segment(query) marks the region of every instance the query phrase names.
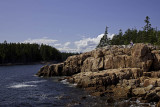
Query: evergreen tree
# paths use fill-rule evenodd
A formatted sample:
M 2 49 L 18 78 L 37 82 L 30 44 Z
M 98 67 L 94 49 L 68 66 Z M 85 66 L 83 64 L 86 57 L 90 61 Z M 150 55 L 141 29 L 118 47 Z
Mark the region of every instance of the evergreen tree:
M 105 32 L 103 37 L 101 38 L 100 42 L 97 47 L 97 48 L 106 46 L 110 44 L 110 40 L 107 36 L 108 32 L 108 27 L 106 26 Z
M 132 29 L 127 29 L 123 35 L 121 28 L 119 31 L 119 33 L 113 36 L 112 40 L 110 40 L 110 44 L 113 45 L 125 45 L 129 44 L 132 39 L 133 43 L 147 43 L 156 44 L 160 45 L 160 31 L 157 30 L 157 28 L 152 28 L 151 26 L 150 19 L 147 15 L 145 21 L 144 19 L 145 25 L 143 28 L 143 30 L 139 30 L 139 32 L 136 28 Z
M 149 20 L 151 19 L 147 16 L 146 15 L 146 19 L 143 21 L 147 24 L 143 27 L 143 42 L 146 43 L 151 43 L 152 39 L 151 31 L 152 29 L 151 25 Z
M 2 42 L 4 43 L 0 43 L 0 64 L 13 63 L 28 63 L 32 62 L 47 61 L 62 61 L 66 59 L 68 57 L 75 54 L 76 53 L 67 53 L 64 58 L 64 53 L 59 52 L 56 48 L 46 45 L 31 44 L 29 43 L 26 44 L 22 43 L 7 43 L 7 41 Z
M 143 21 L 147 24 L 143 27 L 144 31 L 148 32 L 151 28 L 151 25 L 149 20 L 151 19 L 147 16 L 146 15 L 146 19 Z

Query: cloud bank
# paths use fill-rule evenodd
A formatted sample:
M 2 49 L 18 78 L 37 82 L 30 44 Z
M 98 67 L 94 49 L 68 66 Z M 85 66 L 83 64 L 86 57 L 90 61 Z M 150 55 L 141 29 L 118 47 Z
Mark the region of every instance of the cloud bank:
M 59 40 L 48 39 L 47 37 L 44 37 L 40 39 L 30 39 L 30 38 L 24 41 L 23 43 L 33 43 L 42 44 L 43 43 L 44 44 L 51 45 L 51 46 L 56 42 Z
M 101 34 L 96 37 L 94 38 L 83 38 L 82 40 L 76 41 L 74 43 L 76 47 L 76 50 L 79 52 L 85 52 L 90 51 L 94 49 L 95 49 L 98 44 L 100 40 L 103 36 L 105 34 Z
M 96 48 L 96 47 L 100 41 L 100 40 L 103 36 L 105 34 L 101 34 L 96 37 L 92 38 L 87 38 L 83 37 L 81 40 L 73 42 L 74 43 L 69 42 L 69 41 L 65 43 L 60 43 L 60 41 L 52 39 L 50 39 L 46 37 L 45 37 L 38 39 L 28 39 L 23 42 L 24 43 L 34 43 L 43 44 L 41 43 L 46 44 L 52 46 L 56 48 L 62 52 L 87 52 L 92 50 Z M 108 37 L 112 39 L 112 37 L 115 35 L 113 34 L 108 34 Z

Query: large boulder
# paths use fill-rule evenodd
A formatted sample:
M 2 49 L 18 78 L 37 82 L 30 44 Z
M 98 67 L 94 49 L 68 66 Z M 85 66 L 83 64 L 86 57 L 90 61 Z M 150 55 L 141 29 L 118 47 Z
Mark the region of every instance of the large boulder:
M 125 99 L 131 96 L 131 90 L 132 90 L 130 86 L 125 87 L 117 86 L 119 87 L 115 87 L 113 88 L 114 98 L 117 99 L 124 98 Z
M 153 63 L 153 68 L 152 66 L 153 70 L 160 70 L 160 50 L 153 50 L 152 53 L 154 58 Z
M 48 69 L 49 67 L 50 66 L 46 65 L 42 67 L 41 67 L 39 71 L 37 71 L 39 72 L 35 74 L 38 75 L 39 77 L 43 76 L 41 77 L 45 76 L 43 77 L 50 76 L 48 75 L 49 71 Z
M 147 95 L 143 98 L 149 102 L 158 102 L 160 98 L 158 94 L 155 92 L 149 92 L 151 93 L 147 93 Z
M 136 88 L 132 90 L 133 95 L 138 96 L 145 96 L 147 92 L 146 92 L 145 88 Z
M 151 66 L 153 61 L 153 57 L 151 53 L 151 51 L 149 47 L 146 46 L 148 45 L 142 44 L 137 44 L 132 48 L 131 52 L 132 60 L 132 66 L 130 67 L 135 67 L 143 69 L 145 71 L 149 71 L 149 70 Z
M 60 63 L 58 64 L 46 65 L 41 68 L 36 75 L 46 77 L 59 76 L 65 75 L 63 71 L 63 63 Z

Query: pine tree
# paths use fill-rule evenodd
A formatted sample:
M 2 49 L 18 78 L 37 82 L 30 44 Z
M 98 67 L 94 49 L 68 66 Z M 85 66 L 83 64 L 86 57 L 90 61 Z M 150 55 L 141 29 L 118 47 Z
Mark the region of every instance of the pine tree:
M 145 30 L 143 31 L 149 32 L 147 31 L 151 30 L 151 25 L 149 20 L 151 19 L 147 16 L 146 15 L 146 19 L 144 21 L 146 24 L 143 29 Z
M 110 41 L 108 37 L 107 38 L 108 31 L 108 27 L 106 26 L 105 32 L 103 37 L 101 38 L 100 42 L 97 47 L 97 48 L 106 46 L 110 44 Z
M 156 35 L 154 33 L 155 30 L 151 27 L 150 19 L 147 15 L 146 18 L 144 21 L 146 24 L 143 28 L 143 42 L 152 43 L 152 44 L 157 41 L 156 39 Z

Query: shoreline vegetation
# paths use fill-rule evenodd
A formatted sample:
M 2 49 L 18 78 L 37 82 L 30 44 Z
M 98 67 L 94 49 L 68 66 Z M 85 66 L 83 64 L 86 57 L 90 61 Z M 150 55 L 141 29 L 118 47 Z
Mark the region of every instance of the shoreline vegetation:
M 17 65 L 34 64 L 38 63 L 55 62 L 61 62 L 65 60 L 70 56 L 80 54 L 78 53 L 69 53 L 61 52 L 55 48 L 47 45 L 41 44 L 42 45 L 37 44 L 23 43 L 7 43 L 7 41 L 4 41 L 4 43 L 0 43 L 0 66 L 5 65 Z
M 22 63 L 10 63 L 0 64 L 0 66 L 8 66 L 21 65 L 30 65 L 43 64 L 48 64 L 46 65 L 59 63 L 61 62 L 57 61 L 42 61 L 40 62 L 36 62 Z
M 97 48 L 103 47 L 109 45 L 127 45 L 131 43 L 132 40 L 132 43 L 149 43 L 153 45 L 160 45 L 160 29 L 159 31 L 157 27 L 153 28 L 150 22 L 150 19 L 147 15 L 145 21 L 144 19 L 145 25 L 143 28 L 142 26 L 143 30 L 138 30 L 135 28 L 131 28 L 133 29 L 128 28 L 124 33 L 121 28 L 119 31 L 119 33 L 114 35 L 112 39 L 108 38 L 108 27 L 106 26 L 105 32 L 103 37 L 101 38 L 100 42 L 97 46 Z

